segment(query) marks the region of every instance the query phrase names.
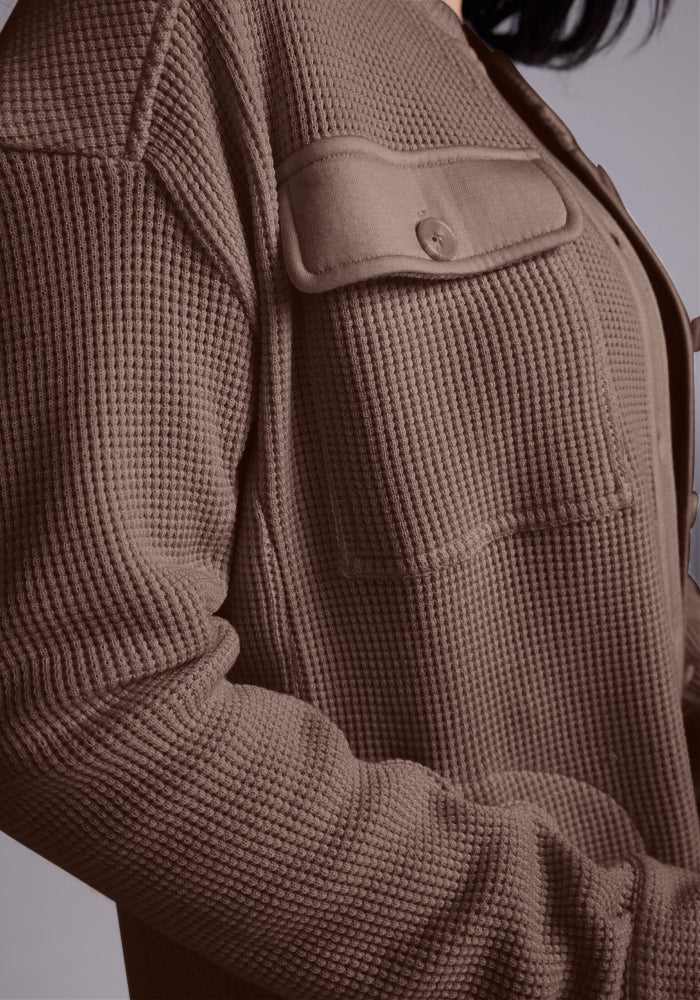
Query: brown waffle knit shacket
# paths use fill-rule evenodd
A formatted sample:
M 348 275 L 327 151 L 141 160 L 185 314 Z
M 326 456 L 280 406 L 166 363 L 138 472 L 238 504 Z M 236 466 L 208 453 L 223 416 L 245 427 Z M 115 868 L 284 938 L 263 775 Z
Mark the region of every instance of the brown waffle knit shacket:
M 700 330 L 606 176 L 505 57 L 490 51 L 442 0 L 19 0 L 0 41 L 0 828 L 116 902 L 131 998 L 251 1000 L 699 1000 L 700 983 L 700 591 L 686 570 L 693 513 L 693 356 Z

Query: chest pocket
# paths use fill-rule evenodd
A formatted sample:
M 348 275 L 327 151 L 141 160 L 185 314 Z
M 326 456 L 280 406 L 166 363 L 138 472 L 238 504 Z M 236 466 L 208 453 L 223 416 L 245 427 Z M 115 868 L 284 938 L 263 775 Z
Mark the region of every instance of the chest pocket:
M 293 153 L 278 170 L 279 219 L 284 263 L 293 288 L 295 376 L 304 432 L 318 441 L 318 454 L 306 464 L 329 510 L 328 534 L 339 570 L 348 575 L 368 576 L 424 573 L 465 558 L 497 537 L 603 516 L 633 502 L 633 470 L 601 348 L 590 290 L 572 246 L 583 229 L 582 209 L 563 177 L 534 148 L 449 147 L 397 152 L 358 136 L 323 138 Z

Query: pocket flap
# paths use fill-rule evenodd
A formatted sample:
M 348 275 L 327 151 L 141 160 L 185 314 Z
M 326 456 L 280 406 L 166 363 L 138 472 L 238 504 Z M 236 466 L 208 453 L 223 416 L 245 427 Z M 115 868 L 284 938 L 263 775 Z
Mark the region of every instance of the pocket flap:
M 290 280 L 302 292 L 321 292 L 366 279 L 389 274 L 468 275 L 493 269 L 553 248 L 574 239 L 582 230 L 582 211 L 569 185 L 534 148 L 451 146 L 413 151 L 393 151 L 364 137 L 340 136 L 321 139 L 297 150 L 276 170 L 283 256 Z M 422 220 L 437 223 L 438 240 L 447 235 L 441 259 L 436 259 L 424 248 L 426 228 L 420 226 Z

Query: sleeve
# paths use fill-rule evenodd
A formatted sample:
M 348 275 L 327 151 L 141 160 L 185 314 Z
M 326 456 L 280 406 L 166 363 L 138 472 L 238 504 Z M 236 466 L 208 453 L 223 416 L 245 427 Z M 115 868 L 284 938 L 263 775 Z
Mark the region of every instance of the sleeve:
M 7 151 L 0 154 L 0 795 L 0 825 L 7 834 L 107 896 L 168 937 L 256 985 L 299 1000 L 548 1000 L 696 1000 L 700 993 L 700 872 L 672 866 L 642 852 L 604 864 L 580 851 L 543 808 L 527 802 L 483 805 L 437 772 L 409 759 L 363 760 L 355 757 L 341 729 L 316 706 L 283 692 L 227 679 L 241 647 L 235 625 L 217 613 L 225 597 L 236 510 L 238 466 L 255 410 L 255 354 L 242 305 L 185 225 L 152 167 L 91 156 Z

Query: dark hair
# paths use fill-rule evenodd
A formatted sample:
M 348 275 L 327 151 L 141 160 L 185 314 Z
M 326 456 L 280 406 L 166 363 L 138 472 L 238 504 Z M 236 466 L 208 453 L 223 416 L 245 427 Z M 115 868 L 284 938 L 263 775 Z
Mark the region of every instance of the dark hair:
M 595 53 L 611 45 L 625 29 L 636 7 L 637 0 L 627 0 L 617 24 L 609 37 L 598 45 L 618 6 L 617 0 L 583 0 L 577 19 L 564 38 L 564 32 L 577 0 L 462 0 L 462 17 L 482 40 L 492 49 L 504 52 L 515 62 L 564 70 L 573 68 L 583 63 Z M 655 30 L 663 24 L 673 0 L 654 0 L 653 18 L 647 33 L 635 50 L 648 42 Z M 517 20 L 507 31 L 492 31 L 511 17 Z

